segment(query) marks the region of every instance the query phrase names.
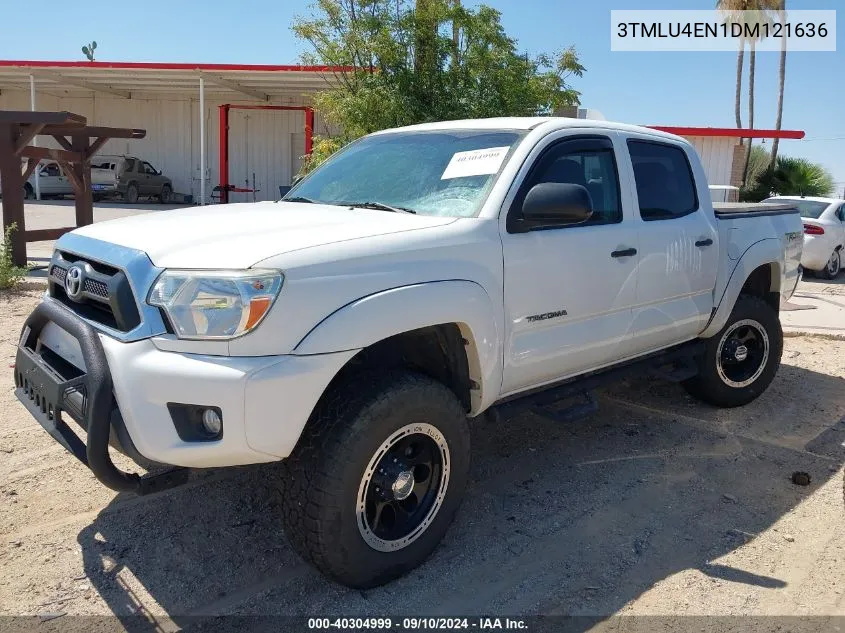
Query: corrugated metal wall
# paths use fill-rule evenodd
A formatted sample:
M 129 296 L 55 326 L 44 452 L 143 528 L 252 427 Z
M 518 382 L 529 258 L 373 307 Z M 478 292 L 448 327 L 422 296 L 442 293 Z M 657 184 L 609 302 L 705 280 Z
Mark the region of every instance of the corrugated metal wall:
M 194 94 L 179 97 L 122 99 L 98 94 L 91 96 L 56 96 L 40 93 L 36 97 L 38 110 L 65 110 L 86 116 L 90 125 L 143 128 L 147 130 L 146 138 L 138 140 L 111 139 L 99 153 L 106 154 L 131 154 L 148 161 L 173 180 L 175 190 L 198 198 L 200 191 L 200 129 L 198 95 Z M 251 186 L 254 171 L 256 186 L 260 191 L 255 200 L 277 200 L 279 185 L 287 185 L 299 170 L 301 157 L 304 153 L 304 111 L 265 111 L 232 109 L 230 113 L 230 183 L 241 187 L 247 177 Z M 219 129 L 218 106 L 226 103 L 235 104 L 251 102 L 215 95 L 206 97 L 206 159 L 207 173 L 206 190 L 209 201 L 213 187 L 219 184 Z M 30 96 L 28 91 L 3 90 L 0 96 L 0 109 L 30 110 Z M 232 193 L 229 201 L 252 201 L 252 195 Z M 39 145 L 51 147 L 59 147 L 51 137 L 39 137 Z M 316 134 L 325 129 L 318 115 L 315 122 Z
M 737 139 L 725 137 L 687 137 L 688 141 L 694 145 L 701 159 L 709 184 L 714 185 L 730 185 L 733 156 L 733 147 L 737 144 Z

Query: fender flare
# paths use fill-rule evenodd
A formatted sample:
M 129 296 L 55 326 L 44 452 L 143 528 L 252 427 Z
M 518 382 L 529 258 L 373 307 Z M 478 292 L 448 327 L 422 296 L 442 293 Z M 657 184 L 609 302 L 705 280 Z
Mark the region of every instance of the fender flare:
M 471 380 L 475 383 L 471 392 L 471 415 L 476 415 L 492 404 L 498 398 L 502 380 L 502 325 L 496 319 L 501 310 L 496 310 L 490 297 L 481 285 L 467 280 L 448 280 L 409 285 L 381 291 L 354 301 L 340 308 L 322 320 L 297 344 L 292 353 L 298 355 L 310 355 L 362 349 L 395 335 L 421 328 L 450 323 L 457 324 L 466 343 L 465 347 Z
M 772 238 L 769 238 L 756 242 L 747 248 L 738 261 L 732 272 L 719 301 L 718 305 L 705 329 L 700 334 L 701 339 L 713 336 L 723 328 L 729 317 L 745 283 L 753 271 L 761 266 L 771 265 L 775 267 L 770 291 L 780 293 L 781 289 L 783 270 L 783 247 L 779 240 Z

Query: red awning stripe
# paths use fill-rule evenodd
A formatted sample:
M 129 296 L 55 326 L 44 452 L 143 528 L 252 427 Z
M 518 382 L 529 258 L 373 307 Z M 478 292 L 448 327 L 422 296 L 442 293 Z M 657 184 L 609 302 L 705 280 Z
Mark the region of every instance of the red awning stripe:
M 805 137 L 805 132 L 800 130 L 784 130 L 733 128 L 695 127 L 663 126 L 656 126 L 652 125 L 647 127 L 661 131 L 687 137 L 693 136 L 698 137 L 720 137 L 743 138 L 758 138 L 801 139 Z

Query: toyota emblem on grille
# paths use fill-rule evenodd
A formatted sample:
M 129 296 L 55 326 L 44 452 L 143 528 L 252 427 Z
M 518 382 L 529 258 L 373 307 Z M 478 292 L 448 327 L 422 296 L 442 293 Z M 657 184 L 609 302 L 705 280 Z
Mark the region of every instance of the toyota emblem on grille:
M 76 300 L 80 297 L 83 287 L 84 272 L 80 266 L 73 266 L 68 269 L 64 284 L 66 292 L 69 298 Z

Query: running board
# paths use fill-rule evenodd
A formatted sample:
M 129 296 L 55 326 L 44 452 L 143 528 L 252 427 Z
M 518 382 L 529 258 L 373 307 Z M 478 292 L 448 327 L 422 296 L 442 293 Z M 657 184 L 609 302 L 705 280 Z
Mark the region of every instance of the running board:
M 594 413 L 598 410 L 598 404 L 593 393 L 589 391 L 585 391 L 576 396 L 565 396 L 551 402 L 540 404 L 536 404 L 531 407 L 532 412 L 542 417 L 558 422 L 572 422 L 588 416 Z M 574 400 L 572 399 L 581 400 L 570 404 L 562 408 L 559 406 L 562 402 Z
M 490 420 L 499 421 L 503 415 L 527 409 L 538 415 L 560 422 L 570 422 L 594 413 L 598 407 L 592 390 L 634 375 L 648 374 L 670 382 L 680 382 L 694 377 L 698 372 L 697 358 L 703 352 L 704 342 L 697 340 L 609 368 L 503 399 L 488 410 Z M 561 407 L 562 402 L 574 399 L 581 399 L 565 407 Z

